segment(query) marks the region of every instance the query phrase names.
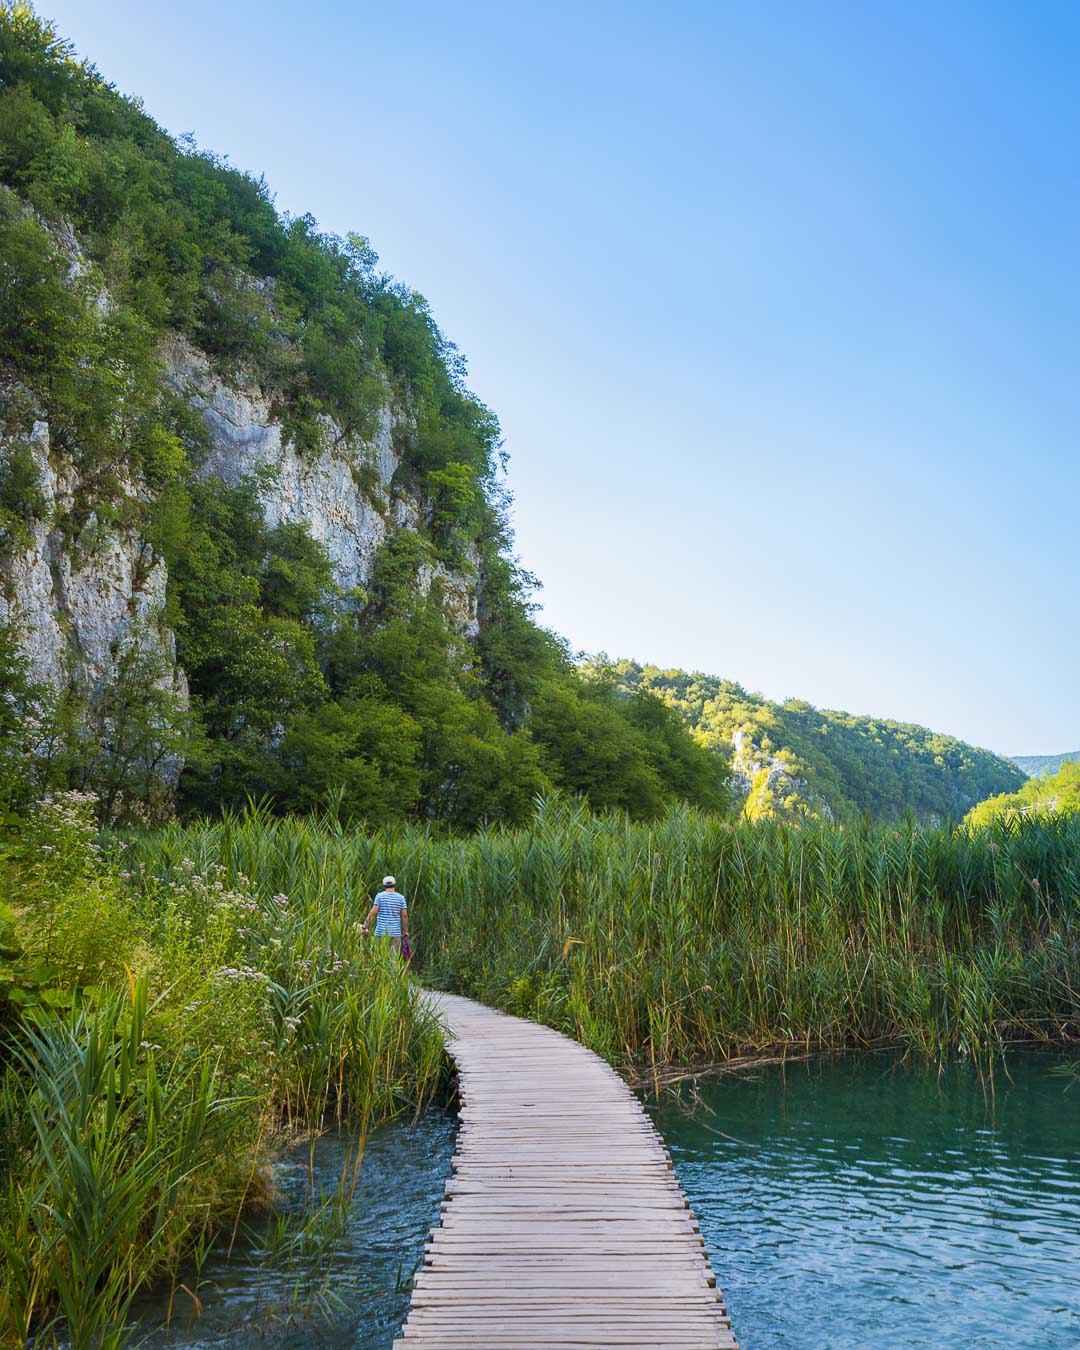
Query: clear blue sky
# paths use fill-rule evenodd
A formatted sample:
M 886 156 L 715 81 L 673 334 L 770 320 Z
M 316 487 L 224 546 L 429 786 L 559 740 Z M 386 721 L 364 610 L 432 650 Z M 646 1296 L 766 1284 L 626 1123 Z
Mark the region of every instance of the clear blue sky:
M 518 552 L 542 581 L 543 618 L 580 648 L 723 674 L 765 694 L 926 723 L 1003 752 L 1053 752 L 1080 747 L 1079 359 L 1080 355 L 1080 7 L 1070 0 L 961 3 L 548 3 L 381 4 L 264 0 L 48 0 L 40 5 L 122 91 L 138 93 L 161 124 L 268 178 L 281 209 L 312 212 L 326 229 L 368 234 L 387 268 L 426 294 L 441 325 L 469 357 L 472 388 L 500 414 L 511 459 Z

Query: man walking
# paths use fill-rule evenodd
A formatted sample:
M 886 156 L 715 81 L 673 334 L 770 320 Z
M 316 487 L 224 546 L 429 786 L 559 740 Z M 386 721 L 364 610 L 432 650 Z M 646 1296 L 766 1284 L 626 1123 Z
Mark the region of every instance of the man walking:
M 408 909 L 405 896 L 397 891 L 395 876 L 389 875 L 383 878 L 383 891 L 375 896 L 370 910 L 361 928 L 361 934 L 366 935 L 372 920 L 376 920 L 374 933 L 376 937 L 388 938 L 394 951 L 400 955 L 403 935 L 407 941 L 409 934 Z

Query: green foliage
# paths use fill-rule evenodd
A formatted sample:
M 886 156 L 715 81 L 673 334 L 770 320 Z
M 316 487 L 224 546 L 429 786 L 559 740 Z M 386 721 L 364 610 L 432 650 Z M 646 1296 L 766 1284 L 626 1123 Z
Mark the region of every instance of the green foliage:
M 699 743 L 730 759 L 733 734 L 743 732 L 744 762 L 755 766 L 746 812 L 754 819 L 823 817 L 856 822 L 864 812 L 877 819 L 896 819 L 909 812 L 942 820 L 958 818 L 974 803 L 993 793 L 1017 787 L 1022 780 L 1014 765 L 996 755 L 919 726 L 819 709 L 794 698 L 780 705 L 751 694 L 733 681 L 622 661 L 599 664 L 604 673 L 626 690 L 649 690 L 684 717 Z M 773 762 L 783 772 L 773 776 L 781 791 L 767 787 L 767 769 Z
M 610 683 L 584 683 L 565 674 L 562 679 L 548 681 L 537 693 L 528 727 L 542 748 L 544 768 L 554 783 L 586 798 L 594 809 L 622 808 L 635 818 L 657 817 L 666 805 L 679 799 L 693 801 L 709 809 L 721 809 L 726 803 L 724 765 L 695 745 L 677 717 L 649 694 L 620 697 Z
M 67 793 L 46 797 L 37 804 L 21 837 L 20 860 L 9 899 L 33 921 L 24 926 L 21 948 L 29 960 L 40 962 L 61 987 L 74 991 L 95 986 L 105 980 L 120 981 L 125 962 L 131 960 L 138 933 L 130 900 L 115 874 L 103 862 L 96 838 L 95 799 L 87 794 Z
M 205 761 L 206 744 L 198 718 L 175 685 L 171 665 L 156 647 L 145 647 L 136 642 L 118 654 L 114 679 L 86 691 L 67 689 L 56 704 L 53 727 L 56 744 L 51 766 L 52 781 L 96 794 L 102 821 L 109 824 L 156 823 L 172 814 L 172 783 L 183 762 L 195 767 Z
M 152 327 L 137 310 L 120 304 L 103 307 L 94 302 L 102 280 L 93 268 L 73 272 L 71 256 L 6 186 L 0 191 L 0 384 L 18 393 L 5 398 L 4 421 L 9 416 L 12 397 L 30 402 L 49 422 L 51 448 L 79 466 L 82 498 L 74 507 L 76 523 L 93 509 L 122 501 L 121 479 L 144 472 L 151 484 L 160 479 L 162 462 L 169 457 L 170 433 Z
M 0 557 L 9 556 L 27 547 L 31 540 L 31 531 L 34 523 L 45 518 L 47 511 L 47 502 L 41 483 L 41 477 L 29 446 L 16 440 L 6 443 L 0 451 L 0 549 Z
M 7 835 L 0 874 L 0 1342 L 119 1346 L 125 1339 L 125 1314 L 134 1295 L 158 1272 L 171 1270 L 221 1230 L 232 1231 L 243 1210 L 270 1202 L 272 1149 L 282 1135 L 321 1131 L 328 1119 L 353 1126 L 362 1142 L 373 1122 L 424 1103 L 440 1081 L 443 1051 L 437 1027 L 395 956 L 366 944 L 358 931 L 375 878 L 356 874 L 346 889 L 290 896 L 211 866 L 201 870 L 181 851 L 159 854 L 154 869 L 124 871 L 97 839 L 92 798 L 70 793 L 49 797 Z
M 334 598 L 330 565 L 324 551 L 299 528 L 264 524 L 255 481 L 230 489 L 213 479 L 189 485 L 183 544 L 170 573 L 180 655 L 210 738 L 185 773 L 181 791 L 185 804 L 210 810 L 266 795 L 282 810 L 312 810 L 331 804 L 342 817 L 378 823 L 417 815 L 461 829 L 489 820 L 525 821 L 536 793 L 555 782 L 586 796 L 598 807 L 619 806 L 638 816 L 656 815 L 670 801 L 685 799 L 715 810 L 725 803 L 722 765 L 696 746 L 677 717 L 649 695 L 632 698 L 581 680 L 560 644 L 535 628 L 513 586 L 519 581 L 510 568 L 493 567 L 484 584 L 484 604 L 500 621 L 485 626 L 476 648 L 460 634 L 451 617 L 452 598 L 436 575 L 424 594 L 419 569 L 437 565 L 434 547 L 413 530 L 393 531 L 377 555 L 366 595 Z M 497 580 L 510 594 L 494 594 Z
M 528 815 L 533 797 L 544 785 L 538 754 L 526 732 L 504 729 L 488 699 L 474 650 L 448 620 L 441 585 L 434 583 L 426 596 L 418 592 L 417 573 L 425 548 L 417 535 L 402 530 L 391 537 L 375 562 L 368 604 L 333 633 L 327 647 L 327 671 L 332 687 L 346 698 L 373 698 L 396 703 L 416 729 L 415 751 L 419 785 L 417 808 L 420 815 L 461 828 L 470 828 L 486 818 L 520 820 Z M 407 753 L 410 742 L 403 742 L 399 754 Z M 384 773 L 392 770 L 392 761 L 385 761 Z
M 996 795 L 978 804 L 967 815 L 966 822 L 974 826 L 985 826 L 1002 819 L 1044 814 L 1080 812 L 1080 762 L 1065 760 L 1053 776 L 1029 778 L 1017 792 Z
M 35 798 L 50 790 L 72 789 L 92 793 L 102 820 L 108 823 L 155 823 L 172 813 L 171 781 L 185 758 L 193 767 L 204 762 L 206 747 L 200 724 L 174 684 L 173 670 L 156 644 L 143 645 L 136 639 L 118 653 L 114 679 L 85 689 L 72 685 L 58 693 L 30 680 L 17 637 L 10 626 L 0 625 L 0 824 L 25 812 Z
M 35 789 L 35 765 L 42 749 L 41 741 L 45 731 L 47 697 L 45 690 L 30 680 L 13 631 L 9 625 L 0 624 L 0 830 L 3 821 L 27 808 Z
M 422 729 L 419 723 L 399 706 L 378 697 L 328 701 L 291 719 L 279 749 L 280 775 L 275 785 L 274 800 L 279 808 L 307 813 L 332 805 L 343 818 L 383 822 L 408 818 L 416 814 L 421 792 Z
M 141 837 L 135 847 L 144 864 L 166 875 L 178 856 L 255 878 L 263 890 L 278 886 L 314 906 L 324 897 L 359 896 L 389 865 L 409 898 L 412 932 L 427 981 L 551 1023 L 623 1066 L 714 1061 L 744 1053 L 896 1042 L 933 1057 L 951 1050 L 990 1055 L 1010 1038 L 1052 1039 L 1080 1035 L 1079 815 L 1014 818 L 983 830 L 904 824 L 842 828 L 812 821 L 802 824 L 732 822 L 679 807 L 650 824 L 632 825 L 621 812 L 597 818 L 568 796 L 545 798 L 527 829 L 494 828 L 443 840 L 416 826 L 389 826 L 370 834 L 300 819 L 231 818 Z

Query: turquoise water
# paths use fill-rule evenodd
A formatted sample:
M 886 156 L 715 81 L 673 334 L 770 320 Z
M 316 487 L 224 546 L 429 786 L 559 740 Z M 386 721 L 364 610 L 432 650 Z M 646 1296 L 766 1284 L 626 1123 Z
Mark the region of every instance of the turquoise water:
M 444 1111 L 430 1110 L 418 1124 L 393 1123 L 373 1133 L 364 1154 L 359 1181 L 343 1227 L 302 1237 L 303 1216 L 311 1211 L 311 1177 L 321 1198 L 333 1197 L 353 1152 L 350 1138 L 330 1133 L 316 1142 L 312 1171 L 306 1145 L 282 1156 L 276 1169 L 281 1198 L 279 1212 L 291 1219 L 293 1238 L 277 1236 L 276 1221 L 263 1220 L 241 1234 L 230 1259 L 223 1247 L 211 1252 L 198 1272 L 190 1266 L 178 1276 L 201 1301 L 201 1316 L 183 1289 L 174 1296 L 171 1323 L 166 1325 L 170 1288 L 152 1289 L 133 1311 L 137 1321 L 131 1345 L 190 1349 L 226 1346 L 270 1350 L 297 1350 L 309 1346 L 351 1350 L 389 1350 L 407 1309 L 409 1279 L 420 1260 L 426 1235 L 436 1223 L 453 1148 L 455 1123 Z
M 879 1055 L 822 1058 L 714 1081 L 655 1113 L 704 1235 L 743 1350 L 874 1350 L 897 1346 L 1062 1348 L 1080 1346 L 1080 1084 L 1049 1072 L 1060 1058 L 1026 1051 L 1011 1055 L 986 1090 L 971 1066 L 955 1065 L 942 1072 Z

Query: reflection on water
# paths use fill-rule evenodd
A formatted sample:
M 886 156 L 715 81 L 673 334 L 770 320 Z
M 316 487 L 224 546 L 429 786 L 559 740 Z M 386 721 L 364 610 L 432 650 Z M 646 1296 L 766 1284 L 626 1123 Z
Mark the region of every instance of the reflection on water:
M 1025 1052 L 1011 1055 L 988 1096 L 971 1066 L 955 1065 L 942 1073 L 879 1055 L 826 1058 L 719 1080 L 703 1087 L 701 1103 L 663 1106 L 657 1117 L 701 1226 L 743 1350 L 872 1350 L 895 1346 L 1020 1347 L 1042 1350 L 1080 1346 L 1080 1084 L 1052 1074 L 1053 1055 Z
M 181 1289 L 175 1294 L 171 1327 L 165 1328 L 170 1288 L 157 1289 L 134 1310 L 140 1323 L 132 1344 L 149 1347 L 268 1347 L 277 1350 L 319 1346 L 356 1350 L 389 1350 L 408 1306 L 408 1281 L 421 1256 L 426 1234 L 435 1225 L 453 1148 L 454 1123 L 447 1114 L 433 1109 L 417 1124 L 394 1123 L 375 1132 L 367 1144 L 354 1200 L 343 1231 L 313 1235 L 302 1242 L 279 1239 L 274 1221 L 265 1221 L 240 1237 L 229 1260 L 223 1250 L 211 1252 L 198 1274 L 191 1268 L 178 1277 L 199 1296 L 203 1315 L 195 1317 L 192 1299 Z M 306 1145 L 284 1155 L 277 1170 L 283 1211 L 300 1218 L 311 1199 Z M 314 1178 L 317 1192 L 327 1199 L 335 1195 L 352 1151 L 348 1138 L 329 1134 L 316 1142 Z

